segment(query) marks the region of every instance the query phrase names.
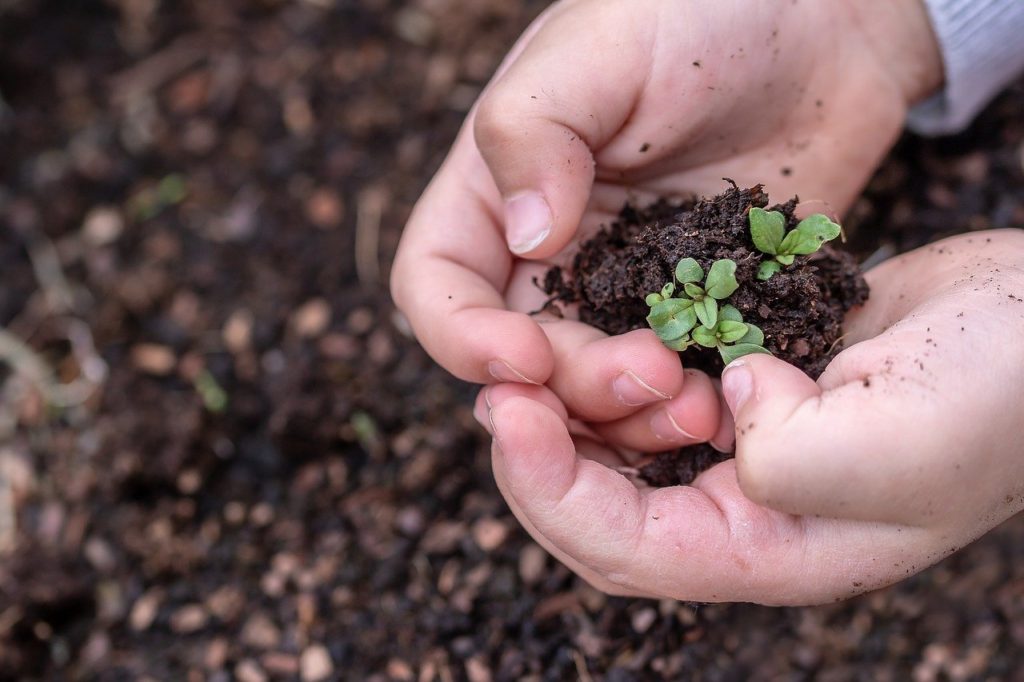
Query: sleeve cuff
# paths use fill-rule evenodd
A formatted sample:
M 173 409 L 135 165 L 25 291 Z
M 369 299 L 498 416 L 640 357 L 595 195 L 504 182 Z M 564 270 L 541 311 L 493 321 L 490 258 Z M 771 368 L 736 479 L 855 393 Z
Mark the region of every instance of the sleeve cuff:
M 963 130 L 986 104 L 1024 69 L 1024 3 L 1020 0 L 925 0 L 941 50 L 945 71 L 945 88 L 939 94 L 917 105 L 910 111 L 907 122 L 910 129 L 924 135 L 952 134 Z

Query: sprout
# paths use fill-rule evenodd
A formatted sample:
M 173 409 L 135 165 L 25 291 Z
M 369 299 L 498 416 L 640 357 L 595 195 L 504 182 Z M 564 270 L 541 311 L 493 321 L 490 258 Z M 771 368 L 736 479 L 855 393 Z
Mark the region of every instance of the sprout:
M 775 258 L 764 262 L 759 267 L 757 277 L 761 280 L 768 280 L 785 265 L 791 265 L 797 255 L 808 255 L 818 251 L 825 242 L 833 240 L 841 234 L 841 227 L 823 214 L 814 214 L 800 221 L 796 228 L 785 234 L 785 217 L 779 211 L 767 211 L 753 206 L 748 213 L 752 240 L 758 250 Z
M 667 283 L 660 292 L 649 294 L 645 300 L 651 311 L 646 320 L 660 340 L 670 349 L 681 352 L 694 345 L 718 349 L 726 364 L 748 353 L 768 353 L 763 347 L 764 335 L 756 326 L 743 322 L 740 312 L 733 305 L 719 303 L 733 294 L 739 287 L 735 277 L 736 263 L 727 259 L 714 261 L 705 278 L 704 271 L 694 258 L 683 258 L 675 268 L 675 280 L 682 285 L 682 296 L 673 298 L 677 290 L 675 282 Z

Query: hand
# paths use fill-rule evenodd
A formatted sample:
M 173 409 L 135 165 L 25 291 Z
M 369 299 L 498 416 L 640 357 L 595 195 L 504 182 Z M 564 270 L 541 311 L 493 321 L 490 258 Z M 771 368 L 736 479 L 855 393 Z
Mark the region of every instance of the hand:
M 920 0 L 810 3 L 753 3 L 736 0 L 579 0 L 555 4 L 525 33 L 475 107 L 444 164 L 414 210 L 394 263 L 392 292 L 426 350 L 455 376 L 474 382 L 548 383 L 572 414 L 606 427 L 605 437 L 636 450 L 663 449 L 710 438 L 723 429 L 710 379 L 696 373 L 684 374 L 675 354 L 667 351 L 648 330 L 609 339 L 599 331 L 569 319 L 543 324 L 525 314 L 544 300 L 531 282 L 553 262 L 564 262 L 574 243 L 614 217 L 628 197 L 717 192 L 725 175 L 747 185 L 765 181 L 774 196 L 824 200 L 842 212 L 900 131 L 907 106 L 937 86 L 942 74 L 939 58 Z
M 834 517 L 868 523 L 915 527 L 917 540 L 895 539 L 917 570 L 962 546 L 1024 508 L 1024 448 L 1020 437 L 1024 414 L 1024 350 L 1018 340 L 1024 332 L 1024 231 L 1003 230 L 965 234 L 931 245 L 884 263 L 867 274 L 873 295 L 866 306 L 849 317 L 846 328 L 849 347 L 836 357 L 816 383 L 787 365 L 768 358 L 747 358 L 726 370 L 722 383 L 737 422 L 737 465 L 741 490 L 754 502 L 793 514 Z M 900 576 L 877 568 L 874 573 L 889 580 Z M 879 532 L 878 547 L 884 548 L 886 532 Z
M 1015 340 L 1024 335 L 1024 232 L 1011 230 L 975 233 L 949 239 L 882 264 L 867 274 L 873 293 L 868 304 L 848 320 L 848 346 L 816 383 L 794 368 L 766 355 L 748 356 L 728 367 L 722 384 L 737 423 L 737 457 L 702 473 L 691 486 L 640 490 L 613 469 L 618 454 L 592 436 L 569 437 L 572 423 L 555 395 L 543 388 L 503 385 L 486 388 L 476 412 L 494 435 L 493 464 L 499 486 L 514 512 L 535 539 L 593 585 L 610 593 L 707 601 L 751 601 L 769 604 L 818 604 L 881 587 L 931 565 L 1024 508 L 1024 447 L 1020 443 L 1020 425 L 1024 419 L 1024 351 Z

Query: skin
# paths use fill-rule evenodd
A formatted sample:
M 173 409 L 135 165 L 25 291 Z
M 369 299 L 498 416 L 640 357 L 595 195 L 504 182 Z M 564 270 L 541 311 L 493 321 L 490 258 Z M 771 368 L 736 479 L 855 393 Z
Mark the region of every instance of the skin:
M 849 344 L 816 383 L 791 366 L 765 355 L 750 355 L 730 365 L 721 379 L 738 427 L 736 459 L 715 466 L 686 487 L 640 490 L 614 469 L 616 450 L 611 443 L 576 432 L 557 396 L 544 388 L 507 384 L 486 388 L 475 412 L 494 436 L 493 465 L 498 484 L 514 513 L 537 540 L 584 578 L 609 593 L 706 601 L 751 601 L 768 604 L 810 604 L 832 601 L 891 584 L 938 561 L 1024 508 L 1024 460 L 1018 438 L 1024 411 L 1024 353 L 1005 341 L 1024 331 L 1024 234 L 1016 230 L 974 233 L 952 238 L 888 261 L 866 274 L 873 291 L 890 293 L 849 317 L 847 331 Z
M 712 601 L 738 600 L 777 604 L 813 603 L 841 598 L 891 582 L 931 564 L 1016 511 L 1014 447 L 1016 355 L 1007 348 L 988 350 L 987 331 L 1020 325 L 1017 310 L 1001 299 L 1016 287 L 1023 246 L 1015 233 L 978 234 L 946 251 L 923 250 L 885 264 L 868 274 L 874 295 L 849 321 L 848 347 L 817 383 L 769 356 L 746 357 L 723 374 L 723 384 L 686 368 L 646 330 L 611 338 L 577 321 L 526 315 L 544 300 L 532 282 L 552 263 L 569 263 L 575 244 L 613 216 L 625 200 L 677 193 L 716 194 L 729 176 L 742 185 L 763 182 L 776 198 L 799 194 L 842 214 L 900 131 L 908 107 L 940 86 L 942 62 L 919 0 L 812 3 L 759 3 L 737 0 L 579 0 L 554 5 L 524 34 L 474 108 L 447 159 L 410 218 L 393 270 L 392 293 L 424 346 L 438 362 L 462 379 L 491 384 L 478 399 L 477 416 L 495 436 L 494 476 L 514 513 L 537 540 L 579 574 L 606 592 Z M 737 458 L 703 474 L 690 488 L 639 489 L 616 469 L 650 452 L 706 440 L 727 449 L 737 435 Z M 998 358 L 991 371 L 965 371 L 977 357 Z M 984 456 L 986 467 L 962 466 Z

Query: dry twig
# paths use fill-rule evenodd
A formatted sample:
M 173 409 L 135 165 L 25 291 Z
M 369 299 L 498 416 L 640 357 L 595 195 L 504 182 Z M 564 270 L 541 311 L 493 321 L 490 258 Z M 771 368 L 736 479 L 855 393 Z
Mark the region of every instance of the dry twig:
M 379 236 L 381 220 L 388 197 L 387 190 L 379 186 L 366 188 L 358 197 L 355 242 L 355 262 L 358 280 L 366 287 L 375 288 L 380 283 Z

